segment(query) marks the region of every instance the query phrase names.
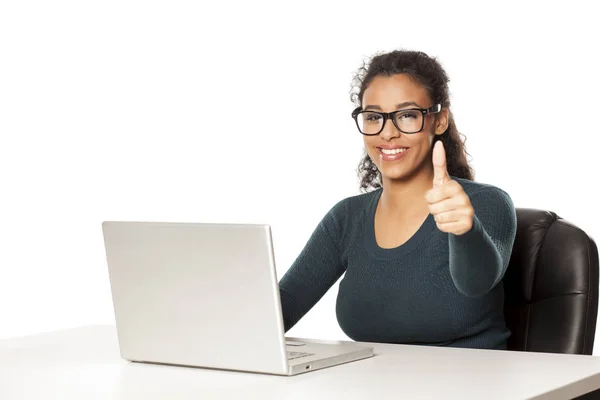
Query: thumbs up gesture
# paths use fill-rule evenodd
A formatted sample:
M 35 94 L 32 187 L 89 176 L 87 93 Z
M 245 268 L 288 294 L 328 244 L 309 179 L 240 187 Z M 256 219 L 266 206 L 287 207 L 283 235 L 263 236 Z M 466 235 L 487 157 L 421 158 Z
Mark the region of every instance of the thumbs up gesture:
M 451 179 L 446 166 L 446 156 L 442 141 L 437 141 L 433 150 L 433 165 L 434 171 L 433 188 L 426 193 L 426 200 L 428 204 L 429 212 L 434 216 L 437 226 L 441 231 L 457 235 L 461 235 L 469 231 L 473 225 L 474 210 L 470 200 L 460 184 L 456 181 Z

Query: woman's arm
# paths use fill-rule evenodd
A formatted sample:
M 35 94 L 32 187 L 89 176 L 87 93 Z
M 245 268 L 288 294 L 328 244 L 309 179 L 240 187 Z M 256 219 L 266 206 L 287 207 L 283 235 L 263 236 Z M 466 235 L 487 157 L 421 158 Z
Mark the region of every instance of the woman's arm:
M 458 290 L 469 297 L 477 297 L 488 293 L 503 277 L 509 262 L 516 233 L 516 211 L 512 201 L 507 193 L 496 187 L 491 186 L 480 190 L 470 196 L 471 203 L 475 212 L 472 229 L 461 235 L 449 234 L 449 262 L 450 274 Z
M 328 212 L 315 229 L 305 246 L 295 261 L 280 281 L 279 284 L 284 326 L 286 332 L 294 326 L 325 294 L 341 276 L 345 270 L 338 245 L 341 227 L 339 221 L 343 220 L 339 214 L 344 211 L 344 202 L 340 202 Z

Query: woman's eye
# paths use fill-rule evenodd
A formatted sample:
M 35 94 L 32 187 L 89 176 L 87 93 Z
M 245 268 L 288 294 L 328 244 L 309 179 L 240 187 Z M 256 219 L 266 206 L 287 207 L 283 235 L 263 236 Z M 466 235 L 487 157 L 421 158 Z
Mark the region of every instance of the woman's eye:
M 405 113 L 401 113 L 397 115 L 397 118 L 407 120 L 414 119 L 418 118 L 418 114 L 415 112 L 407 112 Z
M 378 122 L 381 118 L 381 116 L 377 114 L 369 114 L 365 116 L 365 120 L 369 122 Z

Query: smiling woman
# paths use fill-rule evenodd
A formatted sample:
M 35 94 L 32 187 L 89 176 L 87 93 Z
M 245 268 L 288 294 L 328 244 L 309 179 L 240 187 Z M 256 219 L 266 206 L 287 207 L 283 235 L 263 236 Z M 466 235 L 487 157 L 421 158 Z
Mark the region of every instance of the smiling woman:
M 289 330 L 313 307 L 341 276 L 336 310 L 339 325 L 350 338 L 360 341 L 503 349 L 510 334 L 504 320 L 502 278 L 507 267 L 516 233 L 516 213 L 510 196 L 503 190 L 490 184 L 475 182 L 450 109 L 448 77 L 437 60 L 421 52 L 411 51 L 394 51 L 374 57 L 357 72 L 353 97 L 358 106 L 351 114 L 364 141 L 365 155 L 359 166 L 360 186 L 366 193 L 346 198 L 338 202 L 321 220 L 302 251 L 280 282 L 280 290 L 285 329 Z
M 421 131 L 427 116 L 442 111 L 443 117 L 441 126 L 447 128 L 442 131 L 437 130 L 433 141 L 441 140 L 448 154 L 448 168 L 451 175 L 464 179 L 473 180 L 474 174 L 467 161 L 465 147 L 457 128 L 450 108 L 449 79 L 445 71 L 437 61 L 421 52 L 405 51 L 396 51 L 388 54 L 376 56 L 370 62 L 359 69 L 354 79 L 351 99 L 358 107 L 353 113 L 358 126 L 367 114 L 358 114 L 362 110 L 370 110 L 382 111 L 377 102 L 387 100 L 372 98 L 379 95 L 384 96 L 399 96 L 403 92 L 404 97 L 414 99 L 397 105 L 392 108 L 398 110 L 409 108 L 415 108 L 422 112 L 425 103 L 434 103 L 432 107 L 416 116 L 401 114 L 395 118 L 403 121 L 414 119 L 413 124 L 405 129 L 398 123 L 394 124 L 410 140 L 410 135 Z M 381 177 L 376 160 L 371 158 L 366 145 L 366 151 L 359 167 L 362 189 L 381 187 Z M 388 90 L 381 91 L 382 86 Z M 384 129 L 382 122 L 380 128 Z

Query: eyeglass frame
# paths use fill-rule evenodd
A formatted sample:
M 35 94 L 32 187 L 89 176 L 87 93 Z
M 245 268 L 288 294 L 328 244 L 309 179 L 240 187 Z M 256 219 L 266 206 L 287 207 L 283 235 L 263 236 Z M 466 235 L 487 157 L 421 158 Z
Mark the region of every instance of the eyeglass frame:
M 442 110 L 442 106 L 439 103 L 425 109 L 423 108 L 414 108 L 398 110 L 388 113 L 376 111 L 367 110 L 363 110 L 362 107 L 357 107 L 351 114 L 353 119 L 354 119 L 358 129 L 361 134 L 367 136 L 375 136 L 380 134 L 383 130 L 388 119 L 391 119 L 394 126 L 401 132 L 407 134 L 414 134 L 418 133 L 422 131 L 424 127 L 425 119 L 426 115 L 438 113 Z M 406 112 L 409 111 L 420 111 L 423 115 L 422 121 L 422 125 L 420 129 L 414 132 L 406 132 L 399 128 L 394 118 L 397 113 L 402 112 Z M 373 133 L 369 134 L 365 133 L 361 130 L 357 119 L 358 115 L 363 112 L 370 112 L 381 115 L 384 118 L 381 129 L 377 133 Z

